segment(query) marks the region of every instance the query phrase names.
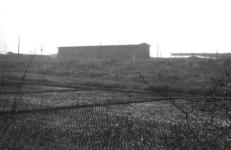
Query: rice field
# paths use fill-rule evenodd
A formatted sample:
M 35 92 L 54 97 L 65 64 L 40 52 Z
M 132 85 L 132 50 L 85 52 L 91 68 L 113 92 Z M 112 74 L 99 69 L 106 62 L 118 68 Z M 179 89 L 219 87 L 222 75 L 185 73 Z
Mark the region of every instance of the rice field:
M 223 138 L 215 138 L 221 131 L 226 130 L 225 125 L 230 123 L 218 118 L 218 122 L 226 122 L 222 125 L 218 125 L 213 128 L 207 124 L 212 117 L 195 109 L 190 115 L 190 125 L 193 132 L 187 128 L 187 124 L 184 113 L 175 107 L 167 100 L 160 101 L 146 102 L 137 104 L 135 103 L 126 104 L 85 107 L 58 109 L 57 110 L 30 112 L 16 113 L 13 121 L 9 124 L 9 120 L 10 114 L 5 114 L 1 115 L 0 127 L 1 125 L 0 135 L 3 135 L 4 129 L 9 125 L 9 129 L 1 138 L 1 149 L 48 149 L 57 150 L 61 149 L 106 150 L 124 150 L 169 149 L 198 149 L 202 148 L 219 149 L 221 148 L 226 149 L 231 145 L 229 133 Z M 17 110 L 26 109 L 49 108 L 61 106 L 67 106 L 91 104 L 93 105 L 98 103 L 122 101 L 130 101 L 138 99 L 147 99 L 152 97 L 146 94 L 114 92 L 91 90 L 59 92 L 35 93 L 37 94 L 30 93 L 21 95 L 2 95 L 1 100 L 1 111 L 6 111 L 10 109 L 15 98 L 17 99 Z M 183 101 L 178 100 L 178 104 L 183 104 L 189 108 L 192 106 Z M 40 89 L 50 89 L 50 87 L 40 87 Z M 33 89 L 28 87 L 24 90 Z

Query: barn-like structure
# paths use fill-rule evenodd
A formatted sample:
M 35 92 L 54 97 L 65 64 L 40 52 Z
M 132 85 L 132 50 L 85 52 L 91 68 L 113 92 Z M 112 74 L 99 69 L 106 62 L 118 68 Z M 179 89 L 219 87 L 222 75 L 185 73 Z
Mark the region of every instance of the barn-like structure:
M 73 59 L 109 59 L 113 58 L 130 59 L 143 59 L 148 58 L 150 57 L 149 52 L 150 45 L 146 43 L 141 43 L 143 44 L 131 45 L 109 45 L 89 46 L 77 46 L 59 47 L 58 50 L 58 58 Z

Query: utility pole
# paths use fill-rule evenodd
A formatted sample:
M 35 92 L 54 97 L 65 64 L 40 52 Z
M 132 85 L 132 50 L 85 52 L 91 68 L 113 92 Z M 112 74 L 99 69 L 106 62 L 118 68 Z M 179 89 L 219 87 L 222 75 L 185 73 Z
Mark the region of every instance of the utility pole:
M 18 54 L 20 54 L 20 35 L 18 38 Z
M 36 55 L 36 44 L 34 47 L 34 55 Z
M 157 43 L 157 59 L 159 55 L 159 43 Z
M 43 46 L 41 42 L 41 55 L 43 55 Z

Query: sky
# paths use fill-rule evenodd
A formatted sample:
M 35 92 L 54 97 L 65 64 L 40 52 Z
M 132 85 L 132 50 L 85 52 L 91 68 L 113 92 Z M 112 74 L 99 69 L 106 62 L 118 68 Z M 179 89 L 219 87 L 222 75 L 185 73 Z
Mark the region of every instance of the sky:
M 53 54 L 57 52 L 57 47 L 62 46 L 103 45 L 130 44 L 139 44 L 145 42 L 151 45 L 151 56 L 156 56 L 157 46 L 159 44 L 159 51 L 162 56 L 168 56 L 173 52 L 231 52 L 231 2 L 228 0 L 0 0 L 0 51 L 9 52 L 7 51 L 17 52 L 18 42 L 18 38 L 20 35 L 20 53 L 41 53 L 40 49 L 43 48 L 43 54 Z

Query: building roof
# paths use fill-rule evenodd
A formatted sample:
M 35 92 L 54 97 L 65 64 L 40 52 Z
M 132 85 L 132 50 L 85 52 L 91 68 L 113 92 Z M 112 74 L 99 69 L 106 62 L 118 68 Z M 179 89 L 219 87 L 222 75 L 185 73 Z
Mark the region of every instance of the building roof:
M 150 46 L 150 45 L 146 43 L 143 43 L 139 44 L 134 44 L 120 45 L 96 45 L 82 46 L 62 46 L 57 48 L 61 48 L 74 47 L 106 47 L 119 46 L 137 46 L 141 45 Z

